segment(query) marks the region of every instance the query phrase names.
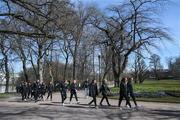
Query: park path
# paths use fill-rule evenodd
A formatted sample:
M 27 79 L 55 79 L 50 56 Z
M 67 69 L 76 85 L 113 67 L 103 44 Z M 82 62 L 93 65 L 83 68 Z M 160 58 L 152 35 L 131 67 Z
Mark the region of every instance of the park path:
M 53 100 L 51 101 L 40 101 L 36 103 L 32 102 L 34 101 L 28 102 L 21 102 L 21 98 L 19 96 L 10 98 L 2 101 L 0 101 L 0 120 L 93 120 L 121 120 L 119 119 L 126 120 L 160 120 L 158 119 L 165 120 L 180 120 L 180 104 L 165 103 L 143 102 L 138 102 L 138 103 L 140 107 L 137 109 L 130 109 L 123 107 L 123 110 L 121 110 L 117 107 L 118 101 L 116 100 L 112 100 L 111 98 L 110 102 L 112 106 L 110 107 L 106 106 L 106 103 L 104 107 L 99 107 L 99 109 L 95 109 L 92 105 L 91 107 L 86 104 L 92 99 L 90 98 L 85 98 L 82 91 L 79 91 L 78 93 L 80 104 L 76 104 L 76 103 L 73 98 L 72 104 L 67 104 L 64 106 L 60 103 L 61 99 L 60 97 L 60 93 L 54 93 L 53 96 Z M 68 103 L 69 102 L 69 98 L 67 98 L 66 103 Z M 100 100 L 98 97 L 98 104 Z M 124 106 L 124 103 L 122 103 L 122 106 Z

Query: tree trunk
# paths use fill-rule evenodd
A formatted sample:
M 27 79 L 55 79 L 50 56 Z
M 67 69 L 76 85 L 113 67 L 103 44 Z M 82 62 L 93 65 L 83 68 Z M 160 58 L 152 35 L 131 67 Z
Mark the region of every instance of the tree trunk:
M 115 58 L 115 54 L 113 50 L 112 61 L 112 66 L 114 78 L 114 86 L 117 87 L 119 86 L 119 75 L 120 77 L 119 73 L 118 75 L 119 71 L 117 71 L 117 64 Z
M 52 72 L 52 66 L 50 62 L 49 67 L 49 73 L 51 80 L 52 83 L 54 83 L 54 80 Z
M 22 60 L 23 67 L 23 71 L 26 82 L 28 82 L 28 77 L 26 64 L 26 60 Z
M 67 80 L 66 79 L 67 68 L 68 62 L 69 57 L 68 54 L 65 60 L 65 63 L 63 76 L 63 80 Z
M 114 85 L 115 87 L 119 87 L 120 79 L 119 80 L 119 75 L 115 75 L 114 73 Z
M 43 61 L 42 57 L 39 61 L 39 78 L 40 82 L 43 82 Z
M 9 85 L 10 75 L 8 65 L 8 56 L 4 54 L 5 58 L 4 60 L 5 64 L 5 72 L 6 84 L 5 93 L 8 93 L 9 91 Z
M 96 79 L 95 66 L 95 46 L 93 44 L 93 79 L 95 80 Z
M 7 54 L 8 50 L 5 50 L 4 43 L 3 42 L 5 41 L 1 41 L 2 43 L 1 42 L 0 47 L 3 57 L 4 57 L 4 61 L 5 73 L 6 84 L 5 89 L 5 93 L 8 93 L 9 91 L 9 84 L 10 76 L 8 64 L 9 64 L 8 61 L 9 63 L 8 56 L 8 52 Z
M 73 60 L 73 80 L 77 79 L 76 78 L 76 61 L 77 51 L 78 43 L 76 42 L 74 51 Z
M 41 81 L 39 82 L 43 82 L 43 59 L 42 52 L 43 48 L 42 45 L 39 45 L 38 56 L 37 64 L 38 68 L 38 79 Z

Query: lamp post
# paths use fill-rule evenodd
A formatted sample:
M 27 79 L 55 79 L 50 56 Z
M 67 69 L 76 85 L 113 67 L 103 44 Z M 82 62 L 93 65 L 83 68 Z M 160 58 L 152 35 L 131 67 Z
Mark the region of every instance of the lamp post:
M 101 84 L 101 76 L 100 73 L 101 75 L 100 69 L 101 65 L 100 67 L 100 61 L 101 55 L 99 53 L 98 57 L 99 65 L 99 87 Z

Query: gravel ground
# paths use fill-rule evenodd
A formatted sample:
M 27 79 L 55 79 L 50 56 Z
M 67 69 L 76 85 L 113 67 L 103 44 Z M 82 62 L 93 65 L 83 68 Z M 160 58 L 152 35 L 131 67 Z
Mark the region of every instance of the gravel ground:
M 10 98 L 2 101 L 1 99 L 0 104 L 0 120 L 93 120 L 120 120 L 118 119 L 127 120 L 180 120 L 180 104 L 165 103 L 143 102 L 138 102 L 139 107 L 136 110 L 134 107 L 130 109 L 125 107 L 122 107 L 122 110 L 117 107 L 118 101 L 116 100 L 110 100 L 110 102 L 112 106 L 110 107 L 107 106 L 105 100 L 104 106 L 99 106 L 98 110 L 92 106 L 88 106 L 87 103 L 92 99 L 90 98 L 85 98 L 82 91 L 79 91 L 78 95 L 79 97 L 80 104 L 76 104 L 76 103 L 73 98 L 72 104 L 68 104 L 69 100 L 69 98 L 67 98 L 65 106 L 63 106 L 60 102 L 61 98 L 59 93 L 54 93 L 53 96 L 53 101 L 40 101 L 36 103 L 32 101 L 24 102 L 22 102 L 20 97 L 19 96 Z M 124 106 L 125 103 L 123 101 L 122 106 Z M 98 98 L 98 104 L 100 100 Z

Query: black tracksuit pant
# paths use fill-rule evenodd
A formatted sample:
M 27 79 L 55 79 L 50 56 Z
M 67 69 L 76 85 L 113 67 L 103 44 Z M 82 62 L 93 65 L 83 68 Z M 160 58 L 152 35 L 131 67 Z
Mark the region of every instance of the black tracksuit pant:
M 103 100 L 106 99 L 107 104 L 110 105 L 108 99 L 107 95 L 103 95 L 103 96 L 100 102 L 100 105 L 102 105 Z
M 137 104 L 134 93 L 133 92 L 129 92 L 128 95 L 129 95 L 128 98 L 130 101 L 130 97 L 131 97 L 136 107 L 137 105 Z M 127 101 L 126 104 L 127 105 L 128 105 Z
M 52 91 L 48 91 L 48 93 L 47 100 L 50 96 L 50 100 L 52 100 Z
M 130 101 L 129 100 L 127 94 L 123 93 L 120 93 L 119 102 L 118 106 L 119 106 L 120 108 L 121 104 L 122 101 L 124 97 L 126 101 L 129 106 L 131 107 Z
M 76 92 L 71 92 L 70 97 L 70 103 L 73 97 L 74 94 L 76 101 L 78 101 L 77 94 Z
M 27 93 L 28 92 L 24 91 L 22 93 L 22 100 L 26 99 L 27 97 Z
M 63 104 L 66 99 L 67 97 L 66 91 L 61 91 L 61 96 L 62 102 Z M 72 99 L 72 98 L 71 97 L 71 99 Z
M 94 101 L 95 107 L 97 106 L 96 97 L 97 96 L 92 96 L 93 100 L 88 104 L 91 105 Z
M 36 91 L 35 90 L 34 95 L 35 102 L 38 101 L 38 97 L 39 97 L 38 91 Z

